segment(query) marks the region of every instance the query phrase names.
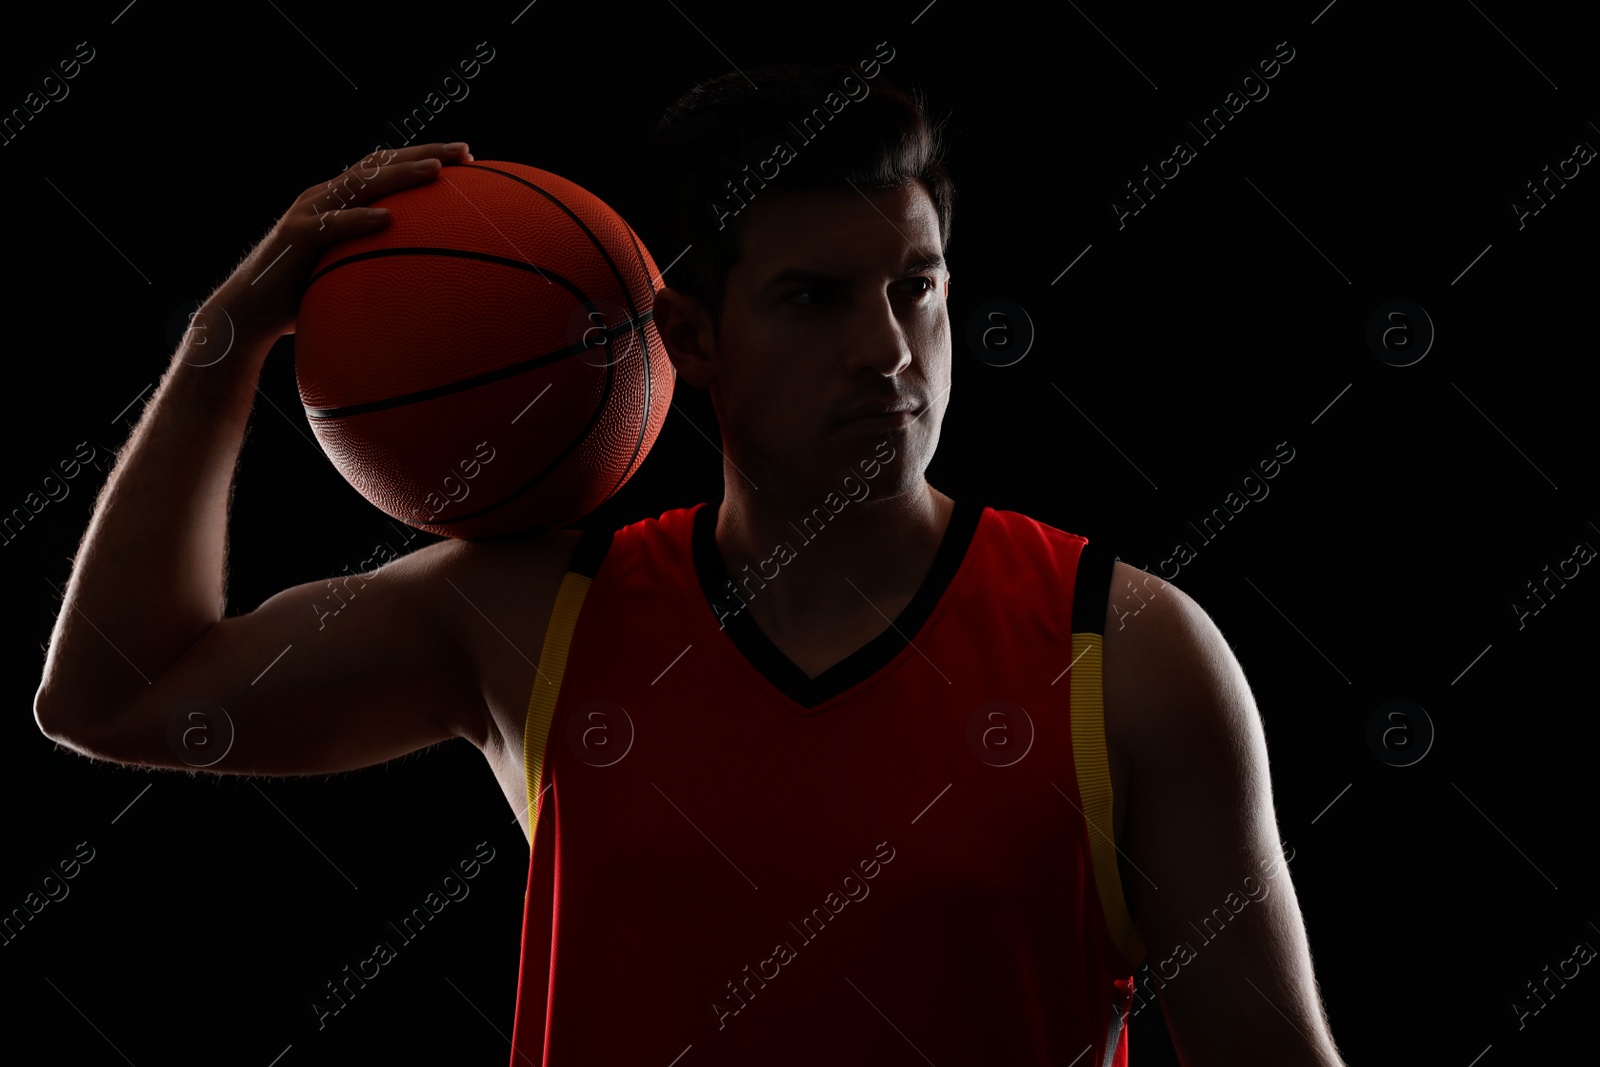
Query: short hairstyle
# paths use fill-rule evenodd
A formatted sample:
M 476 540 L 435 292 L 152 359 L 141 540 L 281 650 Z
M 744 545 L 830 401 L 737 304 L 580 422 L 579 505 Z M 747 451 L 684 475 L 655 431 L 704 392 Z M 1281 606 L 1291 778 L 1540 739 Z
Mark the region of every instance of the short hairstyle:
M 666 111 L 651 135 L 649 157 L 661 223 L 673 252 L 690 245 L 690 251 L 673 268 L 672 287 L 696 299 L 719 324 L 727 275 L 738 259 L 742 209 L 766 191 L 884 190 L 921 180 L 938 215 L 942 254 L 950 239 L 954 185 L 943 164 L 945 144 L 941 125 L 929 122 L 921 93 L 908 93 L 879 72 L 871 77 L 851 66 L 784 65 L 728 74 L 698 83 Z

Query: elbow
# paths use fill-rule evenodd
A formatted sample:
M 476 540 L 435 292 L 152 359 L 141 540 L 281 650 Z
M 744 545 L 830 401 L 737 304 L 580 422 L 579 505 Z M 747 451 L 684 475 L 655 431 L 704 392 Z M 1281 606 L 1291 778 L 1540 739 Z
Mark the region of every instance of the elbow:
M 44 680 L 36 692 L 33 702 L 34 719 L 40 731 L 53 741 L 65 743 L 68 729 L 66 721 L 50 691 L 48 680 Z
M 97 758 L 107 758 L 97 750 L 88 730 L 89 717 L 77 713 L 52 690 L 47 678 L 36 693 L 33 706 L 35 722 L 42 734 L 53 742 L 85 755 Z
M 35 696 L 33 706 L 35 722 L 42 734 L 53 742 L 78 751 L 83 751 L 83 739 L 80 720 L 70 716 L 57 699 L 52 696 L 47 683 L 42 685 Z

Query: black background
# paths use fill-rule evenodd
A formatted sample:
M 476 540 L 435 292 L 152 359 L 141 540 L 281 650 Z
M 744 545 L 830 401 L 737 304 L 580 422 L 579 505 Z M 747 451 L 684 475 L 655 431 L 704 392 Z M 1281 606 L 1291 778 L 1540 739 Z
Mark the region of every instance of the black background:
M 1520 228 L 1511 200 L 1582 140 L 1599 145 L 1591 59 L 1574 14 L 1462 3 L 1418 13 L 1374 2 L 1215 10 L 916 1 L 892 5 L 456 4 L 428 12 L 256 2 L 200 11 L 118 1 L 34 14 L 0 45 L 0 106 L 9 111 L 84 40 L 95 58 L 0 151 L 9 232 L 13 402 L 0 472 L 0 508 L 19 507 L 82 441 L 101 457 L 0 547 L 12 615 L 3 734 L 7 844 L 0 907 L 8 913 L 84 840 L 96 857 L 1 953 L 12 1042 L 34 1062 L 310 1064 L 449 1056 L 452 1062 L 504 1062 L 513 1009 L 527 845 L 477 752 L 463 741 L 335 779 L 240 780 L 96 765 L 50 744 L 29 713 L 58 599 L 96 493 L 170 352 L 172 313 L 211 289 L 299 192 L 396 136 L 391 127 L 483 40 L 496 56 L 422 135 L 557 171 L 603 196 L 668 264 L 649 198 L 641 145 L 660 111 L 698 78 L 773 61 L 864 58 L 888 40 L 891 76 L 923 87 L 952 134 L 955 385 L 930 481 L 941 489 L 1115 544 L 1124 560 L 1155 571 L 1180 539 L 1199 548 L 1175 582 L 1210 611 L 1246 668 L 1266 725 L 1278 814 L 1334 1034 L 1349 1062 L 1536 1063 L 1584 1035 L 1600 984 L 1587 967 L 1519 1029 L 1512 998 L 1581 940 L 1600 945 L 1589 784 L 1595 736 L 1588 659 L 1600 581 L 1587 566 L 1521 627 L 1510 603 L 1528 580 L 1600 538 L 1594 495 L 1589 331 L 1596 182 L 1587 166 Z M 232 524 L 230 611 L 363 559 L 393 528 L 340 478 L 308 437 L 287 344 L 269 360 L 241 463 Z M 690 421 L 715 436 L 706 398 L 684 387 L 649 460 L 624 491 L 582 525 L 616 525 L 720 495 L 720 462 Z M 310 999 L 481 841 L 496 851 L 471 891 L 320 1032 Z M 992 367 L 965 345 L 968 318 L 991 298 L 1026 308 L 1038 335 L 1020 363 Z M 1369 715 L 1391 698 L 1425 707 L 1437 735 L 1420 763 L 1388 767 L 1366 742 Z M 1438 336 L 1420 363 L 1395 368 L 1366 344 L 1368 315 L 1395 298 L 1424 307 Z M 1211 145 L 1186 128 L 1284 40 L 1295 56 Z M 1188 530 L 1282 441 L 1296 458 L 1208 545 Z M 1199 155 L 1120 228 L 1109 201 L 1183 137 Z M 1132 1062 L 1173 1062 L 1157 1011 L 1133 1020 Z

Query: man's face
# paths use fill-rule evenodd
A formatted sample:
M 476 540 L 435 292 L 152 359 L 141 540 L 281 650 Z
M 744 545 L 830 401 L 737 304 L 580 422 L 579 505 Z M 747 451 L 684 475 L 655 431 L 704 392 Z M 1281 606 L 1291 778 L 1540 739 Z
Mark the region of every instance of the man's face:
M 948 273 L 943 262 L 937 214 L 923 184 L 914 182 L 897 189 L 861 195 L 855 192 L 770 192 L 757 197 L 744 214 L 739 259 L 727 278 L 711 391 L 731 459 L 759 487 L 767 479 L 819 497 L 836 490 L 845 475 L 873 472 L 872 496 L 896 495 L 923 485 L 923 473 L 935 449 L 950 385 L 951 341 L 946 305 Z

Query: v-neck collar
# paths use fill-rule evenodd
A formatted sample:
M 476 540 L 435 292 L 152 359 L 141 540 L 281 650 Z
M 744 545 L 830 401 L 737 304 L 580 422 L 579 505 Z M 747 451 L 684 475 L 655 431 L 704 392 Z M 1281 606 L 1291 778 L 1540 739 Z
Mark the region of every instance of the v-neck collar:
M 692 556 L 702 592 L 714 616 L 722 620 L 727 635 L 744 658 L 777 690 L 800 707 L 812 709 L 857 685 L 887 666 L 915 637 L 944 594 L 964 558 L 982 514 L 982 506 L 957 501 L 929 571 L 907 606 L 886 630 L 815 678 L 810 678 L 773 643 L 734 594 L 735 584 L 727 571 L 714 538 L 720 501 L 700 505 L 693 519 Z M 795 547 L 796 555 L 805 551 L 803 545 Z

